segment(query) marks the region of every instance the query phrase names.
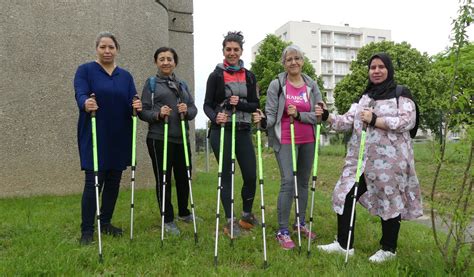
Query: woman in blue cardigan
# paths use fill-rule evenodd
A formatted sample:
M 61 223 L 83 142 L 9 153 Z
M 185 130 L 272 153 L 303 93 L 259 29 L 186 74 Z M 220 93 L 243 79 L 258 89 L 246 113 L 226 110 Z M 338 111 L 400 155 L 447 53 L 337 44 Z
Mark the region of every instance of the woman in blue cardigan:
M 96 60 L 79 66 L 75 75 L 74 82 L 75 96 L 79 110 L 79 116 L 77 133 L 78 139 L 78 145 L 81 163 L 81 169 L 85 171 L 85 184 L 82 199 L 82 218 L 80 243 L 84 245 L 92 243 L 94 228 L 94 216 L 96 212 L 94 171 L 93 162 L 91 122 L 90 112 L 95 111 L 98 149 L 98 170 L 100 190 L 103 190 L 101 212 L 101 232 L 116 236 L 122 235 L 123 230 L 112 225 L 111 220 L 118 195 L 122 171 L 131 164 L 132 123 L 131 117 L 133 108 L 140 112 L 142 108 L 141 100 L 132 100 L 137 93 L 132 75 L 127 71 L 115 65 L 115 58 L 119 49 L 119 45 L 114 35 L 108 32 L 101 32 L 96 39 Z M 91 93 L 95 93 L 95 99 L 91 98 Z

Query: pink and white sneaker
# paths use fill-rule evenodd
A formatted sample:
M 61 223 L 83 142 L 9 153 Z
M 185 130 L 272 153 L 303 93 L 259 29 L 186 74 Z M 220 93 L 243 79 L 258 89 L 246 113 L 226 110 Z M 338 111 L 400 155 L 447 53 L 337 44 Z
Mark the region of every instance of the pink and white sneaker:
M 295 243 L 291 239 L 289 231 L 286 229 L 282 229 L 278 231 L 276 235 L 276 238 L 280 245 L 284 250 L 290 250 L 294 248 L 295 247 Z
M 300 231 L 304 236 L 312 241 L 316 239 L 316 234 L 314 232 L 310 232 L 309 230 L 304 223 L 301 225 L 300 226 Z M 297 225 L 293 225 L 293 231 L 296 232 L 298 231 Z

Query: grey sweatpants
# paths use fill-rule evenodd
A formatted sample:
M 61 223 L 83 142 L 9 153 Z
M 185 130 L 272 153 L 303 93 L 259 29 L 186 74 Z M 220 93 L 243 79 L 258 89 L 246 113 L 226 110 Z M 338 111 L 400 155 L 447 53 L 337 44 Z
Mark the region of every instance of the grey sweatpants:
M 281 178 L 281 185 L 279 194 L 277 208 L 279 229 L 288 228 L 289 224 L 289 218 L 295 193 L 294 184 L 294 180 L 292 163 L 291 144 L 282 144 L 280 150 L 275 153 L 276 158 L 279 165 Z M 297 168 L 297 182 L 299 211 L 301 224 L 305 221 L 305 216 L 308 197 L 308 183 L 312 168 L 314 156 L 314 143 L 309 143 L 305 144 L 295 145 L 295 149 Z M 296 223 L 296 216 L 295 218 L 295 225 Z

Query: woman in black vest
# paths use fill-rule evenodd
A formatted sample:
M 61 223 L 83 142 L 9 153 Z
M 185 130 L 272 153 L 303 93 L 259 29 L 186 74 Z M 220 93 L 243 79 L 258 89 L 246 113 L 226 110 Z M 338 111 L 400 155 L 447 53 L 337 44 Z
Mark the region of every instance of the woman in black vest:
M 253 73 L 244 68 L 243 62 L 240 58 L 242 54 L 244 39 L 241 32 L 228 32 L 223 41 L 223 48 L 224 62 L 218 64 L 208 78 L 204 103 L 204 110 L 211 122 L 210 133 L 210 140 L 213 151 L 217 160 L 219 155 L 220 125 L 225 124 L 224 148 L 221 181 L 221 197 L 227 221 L 223 232 L 230 235 L 230 224 L 233 223 L 234 238 L 240 235 L 240 228 L 249 229 L 257 225 L 258 221 L 252 212 L 252 207 L 256 189 L 256 160 L 251 131 L 251 115 L 260 106 L 256 88 L 256 79 Z M 231 124 L 231 114 L 234 107 L 236 111 L 235 155 L 242 173 L 243 183 L 241 194 L 243 205 L 242 215 L 238 225 L 231 211 L 231 139 L 232 135 Z

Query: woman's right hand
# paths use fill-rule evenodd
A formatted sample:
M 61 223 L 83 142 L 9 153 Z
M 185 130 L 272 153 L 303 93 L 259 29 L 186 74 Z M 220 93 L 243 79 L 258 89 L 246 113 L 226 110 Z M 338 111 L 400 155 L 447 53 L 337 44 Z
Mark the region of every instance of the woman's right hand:
M 257 109 L 255 113 L 254 111 L 252 114 L 253 123 L 255 124 L 259 124 L 257 123 L 261 122 L 262 118 L 263 118 L 263 114 L 261 110 L 259 109 Z
M 287 109 L 287 113 L 291 118 L 291 116 L 295 118 L 299 117 L 298 116 L 298 112 L 296 106 L 290 104 Z
M 161 107 L 160 112 L 160 117 L 162 118 L 166 118 L 164 117 L 169 116 L 172 110 L 172 109 L 167 106 L 167 105 L 165 105 Z
M 225 113 L 219 112 L 216 117 L 216 123 L 218 124 L 222 124 L 227 122 L 227 114 Z
M 323 108 L 319 105 L 315 105 L 315 115 L 318 117 L 322 117 L 322 116 L 324 112 Z
M 90 113 L 90 112 L 98 110 L 98 108 L 99 108 L 95 99 L 93 98 L 89 98 L 85 101 L 84 106 L 84 108 L 86 112 Z

